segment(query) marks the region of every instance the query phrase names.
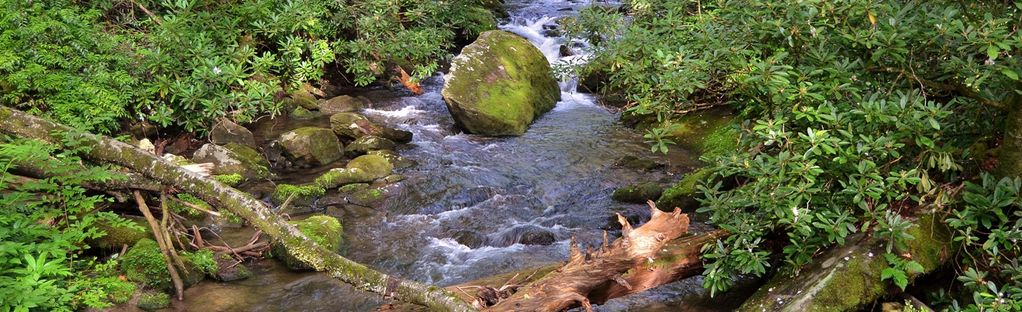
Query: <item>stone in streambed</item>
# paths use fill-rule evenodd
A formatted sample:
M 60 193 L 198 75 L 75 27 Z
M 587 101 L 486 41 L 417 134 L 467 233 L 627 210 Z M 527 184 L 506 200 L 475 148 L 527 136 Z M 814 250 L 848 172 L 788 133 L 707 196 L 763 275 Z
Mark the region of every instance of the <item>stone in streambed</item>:
M 321 215 L 316 215 L 303 220 L 295 221 L 290 221 L 297 229 L 310 239 L 328 250 L 335 252 L 339 252 L 343 241 L 343 228 L 339 220 L 331 216 Z M 271 248 L 272 255 L 292 270 L 300 271 L 311 270 L 311 266 L 301 261 L 291 253 L 280 242 L 275 242 Z
M 371 135 L 385 138 L 398 143 L 407 143 L 411 141 L 412 137 L 412 133 L 408 131 L 391 128 L 374 123 L 362 115 L 355 113 L 339 113 L 331 116 L 330 121 L 332 130 L 339 136 L 353 139 L 357 139 L 367 135 Z
M 282 134 L 278 141 L 279 145 L 282 147 L 288 158 L 300 163 L 316 166 L 321 165 L 325 165 L 340 159 L 343 155 L 343 146 L 337 138 L 333 131 L 325 128 L 311 127 L 304 127 Z
M 340 113 L 353 112 L 361 110 L 369 105 L 368 100 L 361 97 L 354 97 L 346 95 L 342 95 L 323 101 L 318 104 L 318 108 L 323 114 L 332 115 Z
M 367 152 L 367 155 L 376 155 L 384 157 L 386 159 L 393 165 L 394 169 L 401 169 L 411 167 L 417 165 L 417 162 L 415 161 L 401 156 L 392 150 L 376 150 Z
M 251 271 L 243 264 L 237 263 L 235 259 L 226 253 L 219 253 L 214 256 L 217 263 L 217 271 L 213 274 L 213 278 L 221 282 L 230 282 L 245 279 L 251 276 Z
M 352 156 L 366 154 L 370 151 L 379 150 L 392 150 L 398 146 L 395 142 L 385 138 L 371 135 L 365 135 L 348 144 L 348 145 L 345 149 L 345 153 Z
M 553 108 L 560 97 L 559 85 L 551 73 L 549 64 L 542 52 L 525 39 L 510 32 L 496 30 L 482 33 L 475 42 L 465 47 L 452 62 L 450 73 L 445 77 L 445 83 L 441 93 L 457 125 L 466 132 L 491 136 L 514 136 L 523 134 L 534 119 Z
M 126 278 L 130 281 L 142 284 L 153 289 L 166 290 L 173 290 L 173 285 L 161 251 L 157 243 L 151 239 L 145 237 L 134 244 L 121 258 L 120 266 Z M 178 270 L 185 287 L 193 285 L 204 279 L 204 273 L 186 257 L 182 258 L 187 270 Z
M 222 145 L 230 143 L 236 143 L 246 145 L 254 148 L 256 145 L 252 132 L 246 128 L 228 119 L 222 119 L 211 129 L 210 136 L 210 141 L 215 144 Z
M 393 167 L 385 157 L 377 155 L 363 155 L 349 161 L 345 168 L 339 168 L 333 169 L 316 178 L 314 184 L 325 189 L 329 189 L 347 184 L 358 183 L 368 183 L 374 180 L 386 177 L 392 173 Z
M 205 144 L 193 154 L 192 163 L 214 163 L 213 174 L 220 175 L 238 174 L 247 179 L 263 179 L 268 177 L 270 173 L 268 168 L 269 164 L 260 153 L 248 146 L 236 143 L 229 143 L 223 146 L 212 144 Z
M 656 200 L 657 207 L 664 211 L 673 211 L 674 208 L 680 208 L 685 212 L 693 211 L 698 208 L 699 204 L 698 200 L 702 195 L 697 186 L 704 180 L 708 179 L 711 175 L 711 171 L 705 168 L 701 168 L 685 175 L 680 181 L 663 191 L 662 195 Z
M 629 203 L 646 203 L 647 200 L 654 200 L 660 197 L 663 191 L 662 187 L 656 183 L 647 182 L 626 186 L 613 191 L 612 198 L 617 201 Z

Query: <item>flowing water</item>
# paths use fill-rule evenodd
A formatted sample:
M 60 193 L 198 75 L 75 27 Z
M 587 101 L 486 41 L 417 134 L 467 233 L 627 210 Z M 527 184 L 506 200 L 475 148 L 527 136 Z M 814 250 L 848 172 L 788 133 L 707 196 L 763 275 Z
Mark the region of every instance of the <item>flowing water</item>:
M 347 242 L 345 256 L 388 273 L 426 283 L 449 285 L 491 275 L 563 260 L 567 258 L 568 240 L 574 236 L 583 244 L 597 244 L 605 229 L 614 235 L 613 216 L 618 211 L 638 220 L 649 218 L 646 206 L 615 203 L 609 196 L 616 188 L 636 182 L 657 181 L 668 183 L 677 179 L 672 172 L 683 172 L 697 163 L 680 147 L 669 156 L 651 156 L 639 133 L 618 123 L 618 112 L 598 105 L 594 96 L 574 92 L 574 82 L 562 82 L 562 99 L 553 110 L 535 121 L 524 136 L 508 138 L 486 138 L 462 133 L 456 128 L 439 93 L 444 79 L 439 75 L 423 82 L 424 94 L 414 97 L 388 90 L 369 91 L 364 95 L 373 101 L 373 107 L 363 112 L 372 120 L 414 132 L 414 142 L 397 150 L 404 157 L 417 161 L 418 165 L 397 171 L 408 179 L 387 187 L 383 200 L 369 207 L 350 205 L 325 205 L 321 208 L 343 220 Z M 255 275 L 247 280 L 227 284 L 207 282 L 187 290 L 185 303 L 179 309 L 201 311 L 335 311 L 339 310 L 368 311 L 377 308 L 383 300 L 317 273 L 291 273 L 269 260 L 252 265 Z M 551 62 L 561 61 L 559 49 L 562 44 L 575 45 L 547 32 L 559 17 L 575 15 L 586 1 L 510 0 L 507 5 L 512 17 L 500 28 L 523 35 L 540 48 Z M 697 277 L 642 294 L 613 300 L 598 309 L 607 311 L 661 309 L 726 310 L 734 306 L 706 301 Z M 652 171 L 623 168 L 615 164 L 624 156 L 652 157 L 669 167 Z M 327 125 L 325 118 L 305 122 L 273 121 L 269 127 L 254 130 L 264 140 L 304 124 Z M 310 181 L 320 169 L 286 176 L 288 182 Z M 693 231 L 706 230 L 706 226 L 695 223 Z M 235 235 L 247 239 L 247 232 Z

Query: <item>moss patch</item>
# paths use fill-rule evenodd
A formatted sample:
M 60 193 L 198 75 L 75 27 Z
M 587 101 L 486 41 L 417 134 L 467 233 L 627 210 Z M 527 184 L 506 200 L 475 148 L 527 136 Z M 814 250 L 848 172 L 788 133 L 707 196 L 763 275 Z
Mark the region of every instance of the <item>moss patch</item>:
M 236 186 L 243 182 L 244 178 L 240 174 L 234 173 L 235 174 L 218 175 L 214 175 L 213 178 L 217 181 L 226 185 L 232 186 Z
M 705 168 L 701 168 L 687 174 L 678 182 L 665 190 L 656 202 L 659 209 L 666 211 L 671 211 L 676 207 L 688 211 L 698 208 L 698 203 L 697 199 L 700 193 L 697 187 L 701 181 L 708 179 L 711 175 L 711 171 Z
M 148 291 L 141 294 L 138 301 L 137 306 L 139 308 L 146 311 L 152 311 L 161 309 L 169 307 L 170 303 L 170 298 L 167 293 L 152 291 Z
M 319 185 L 313 184 L 298 185 L 284 184 L 278 184 L 272 196 L 275 201 L 283 202 L 293 195 L 295 199 L 306 199 L 319 197 L 325 195 L 325 189 Z
M 123 255 L 121 262 L 121 267 L 124 272 L 127 279 L 155 289 L 167 289 L 171 287 L 171 280 L 162 254 L 157 243 L 153 240 L 146 238 L 140 240 Z
M 296 228 L 314 242 L 319 245 L 331 251 L 338 252 L 343 242 L 343 229 L 339 220 L 333 217 L 324 215 L 316 215 L 303 220 L 295 221 L 290 221 Z M 279 243 L 274 243 L 271 251 L 274 257 L 281 261 L 288 267 L 293 270 L 308 270 L 312 268 L 299 260 Z
M 612 198 L 617 201 L 631 203 L 644 203 L 648 200 L 653 200 L 659 198 L 664 189 L 656 183 L 648 182 L 626 186 L 613 191 Z
M 130 220 L 135 226 L 116 226 L 104 221 L 96 224 L 97 229 L 107 233 L 103 236 L 89 241 L 89 246 L 106 249 L 118 249 L 125 245 L 133 245 L 141 239 L 152 237 L 151 231 L 148 226 L 143 220 L 136 218 L 131 218 Z

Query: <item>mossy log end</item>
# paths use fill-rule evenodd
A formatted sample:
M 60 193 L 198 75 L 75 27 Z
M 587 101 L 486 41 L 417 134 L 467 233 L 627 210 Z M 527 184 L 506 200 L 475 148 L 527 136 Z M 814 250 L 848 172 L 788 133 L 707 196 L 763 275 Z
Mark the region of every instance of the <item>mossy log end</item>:
M 55 144 L 62 144 L 66 136 L 71 136 L 79 146 L 92 149 L 85 156 L 94 161 L 112 163 L 125 167 L 166 185 L 172 185 L 213 205 L 229 211 L 251 223 L 255 227 L 279 241 L 299 259 L 307 263 L 318 271 L 328 272 L 332 276 L 363 290 L 426 306 L 432 310 L 445 311 L 469 311 L 474 310 L 451 293 L 440 288 L 402 279 L 385 274 L 343 257 L 318 245 L 272 211 L 269 206 L 245 193 L 189 171 L 128 144 L 107 137 L 86 133 L 6 107 L 0 107 L 0 132 L 20 137 L 40 140 Z
M 635 230 L 624 217 L 619 215 L 619 221 L 622 225 L 622 236 L 610 244 L 605 240 L 603 246 L 595 251 L 583 251 L 573 242 L 571 246 L 568 262 L 539 280 L 522 287 L 507 299 L 500 300 L 496 305 L 489 307 L 489 311 L 561 311 L 579 305 L 591 311 L 590 296 L 594 294 L 605 298 L 608 294 L 606 290 L 609 283 L 617 283 L 628 290 L 641 289 L 648 286 L 643 283 L 634 288 L 628 278 L 627 272 L 653 258 L 669 242 L 687 233 L 690 219 L 677 208 L 671 213 L 660 211 L 651 200 L 652 217 L 649 221 Z

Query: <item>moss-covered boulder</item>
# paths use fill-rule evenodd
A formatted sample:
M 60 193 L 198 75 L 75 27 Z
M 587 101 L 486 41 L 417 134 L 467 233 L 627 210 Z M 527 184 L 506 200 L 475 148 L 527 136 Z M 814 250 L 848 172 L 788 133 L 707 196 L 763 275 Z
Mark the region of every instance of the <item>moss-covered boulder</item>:
M 247 179 L 263 179 L 268 177 L 270 172 L 268 168 L 269 164 L 261 154 L 248 146 L 236 143 L 228 143 L 227 145 L 221 146 L 213 144 L 205 144 L 193 154 L 192 162 L 197 163 L 214 163 L 213 174 L 220 175 L 238 174 Z
M 412 133 L 408 131 L 391 128 L 372 122 L 362 115 L 355 113 L 340 113 L 330 116 L 331 129 L 339 136 L 353 139 L 357 139 L 367 135 L 382 137 L 398 143 L 407 143 L 411 141 L 412 137 Z
M 233 257 L 226 253 L 219 253 L 215 255 L 217 267 L 217 271 L 212 275 L 215 280 L 222 282 L 230 282 L 245 279 L 251 276 L 251 271 L 243 264 L 236 261 Z
M 395 142 L 385 138 L 371 135 L 365 135 L 349 143 L 345 149 L 345 153 L 351 156 L 363 155 L 368 153 L 369 151 L 380 150 L 392 150 L 398 146 Z
M 304 127 L 287 132 L 281 135 L 278 141 L 287 156 L 296 162 L 315 166 L 328 164 L 337 160 L 343 156 L 343 146 L 331 129 L 312 127 Z
M 289 115 L 292 119 L 299 120 L 309 120 L 317 118 L 321 116 L 321 114 L 317 112 L 311 111 L 303 107 L 297 107 L 291 111 Z
M 139 283 L 154 289 L 163 290 L 173 290 L 173 285 L 165 261 L 157 243 L 153 240 L 146 238 L 140 240 L 125 253 L 121 259 L 121 268 L 128 280 L 134 282 Z M 187 269 L 178 271 L 186 288 L 201 281 L 205 277 L 202 269 L 194 264 L 188 257 L 181 257 Z
M 250 130 L 228 119 L 224 118 L 217 122 L 210 131 L 210 141 L 215 144 L 222 145 L 230 143 L 236 143 L 254 147 L 256 146 L 254 136 Z
M 737 121 L 729 110 L 710 110 L 690 113 L 670 121 L 668 137 L 680 146 L 696 151 L 703 157 L 711 159 L 730 151 L 736 150 L 740 133 L 737 129 Z M 641 129 L 653 127 L 657 123 L 651 117 L 637 125 Z M 627 118 L 624 113 L 621 118 Z
M 394 169 L 401 169 L 411 167 L 417 165 L 416 161 L 401 156 L 392 150 L 375 150 L 367 152 L 367 155 L 377 155 L 381 156 L 385 158 L 393 165 Z
M 108 221 L 101 221 L 95 224 L 96 228 L 104 232 L 104 236 L 88 240 L 88 245 L 96 248 L 109 249 L 119 249 L 126 245 L 131 246 L 142 239 L 152 237 L 152 231 L 142 218 L 127 218 L 132 225 L 117 225 L 113 224 Z
M 305 235 L 321 246 L 332 251 L 339 252 L 343 241 L 343 229 L 339 220 L 331 216 L 321 215 L 316 215 L 303 220 L 295 221 L 290 221 L 294 226 Z M 278 242 L 272 245 L 271 252 L 274 258 L 278 259 L 290 269 L 300 271 L 313 269 L 309 266 L 295 257 Z
M 495 30 L 482 33 L 477 40 L 463 49 L 461 54 L 454 58 L 441 93 L 457 125 L 466 132 L 492 136 L 511 136 L 523 134 L 534 119 L 553 108 L 560 97 L 559 85 L 552 75 L 548 61 L 538 49 L 525 39 L 510 32 Z
M 363 109 L 369 105 L 369 101 L 361 97 L 354 97 L 347 95 L 340 95 L 327 100 L 323 101 L 318 104 L 318 108 L 323 114 L 332 115 L 339 113 L 351 112 L 355 112 Z
M 631 203 L 646 203 L 647 200 L 654 200 L 660 197 L 664 189 L 659 184 L 651 182 L 644 182 L 639 184 L 629 185 L 615 190 L 612 195 L 612 199 L 622 202 Z
M 316 179 L 313 184 L 324 189 L 329 189 L 344 185 L 356 183 L 366 183 L 383 178 L 391 174 L 393 170 L 393 166 L 385 157 L 377 155 L 363 155 L 349 161 L 345 168 L 338 168 L 328 171 Z
M 849 244 L 831 249 L 818 256 L 806 267 L 802 268 L 798 277 L 793 278 L 787 274 L 779 273 L 772 278 L 755 293 L 740 307 L 738 311 L 858 311 L 887 293 L 890 286 L 888 281 L 881 281 L 881 272 L 889 266 L 883 255 L 885 242 L 877 238 L 864 238 L 861 233 L 848 237 Z M 909 276 L 910 280 L 921 275 L 934 270 L 950 257 L 952 247 L 950 230 L 933 215 L 925 215 L 914 221 L 908 232 L 916 238 L 910 241 L 904 253 L 911 255 L 911 259 L 922 265 L 924 272 Z
M 290 109 L 293 109 L 297 107 L 301 107 L 310 110 L 319 108 L 317 102 L 315 95 L 307 90 L 301 89 L 296 91 L 291 94 L 290 98 L 285 101 L 285 105 Z
M 686 212 L 693 211 L 698 208 L 699 204 L 698 200 L 701 194 L 697 187 L 702 181 L 710 177 L 711 171 L 705 168 L 701 168 L 686 174 L 680 181 L 663 191 L 662 195 L 656 200 L 657 207 L 665 211 L 673 211 L 674 208 L 680 208 Z

